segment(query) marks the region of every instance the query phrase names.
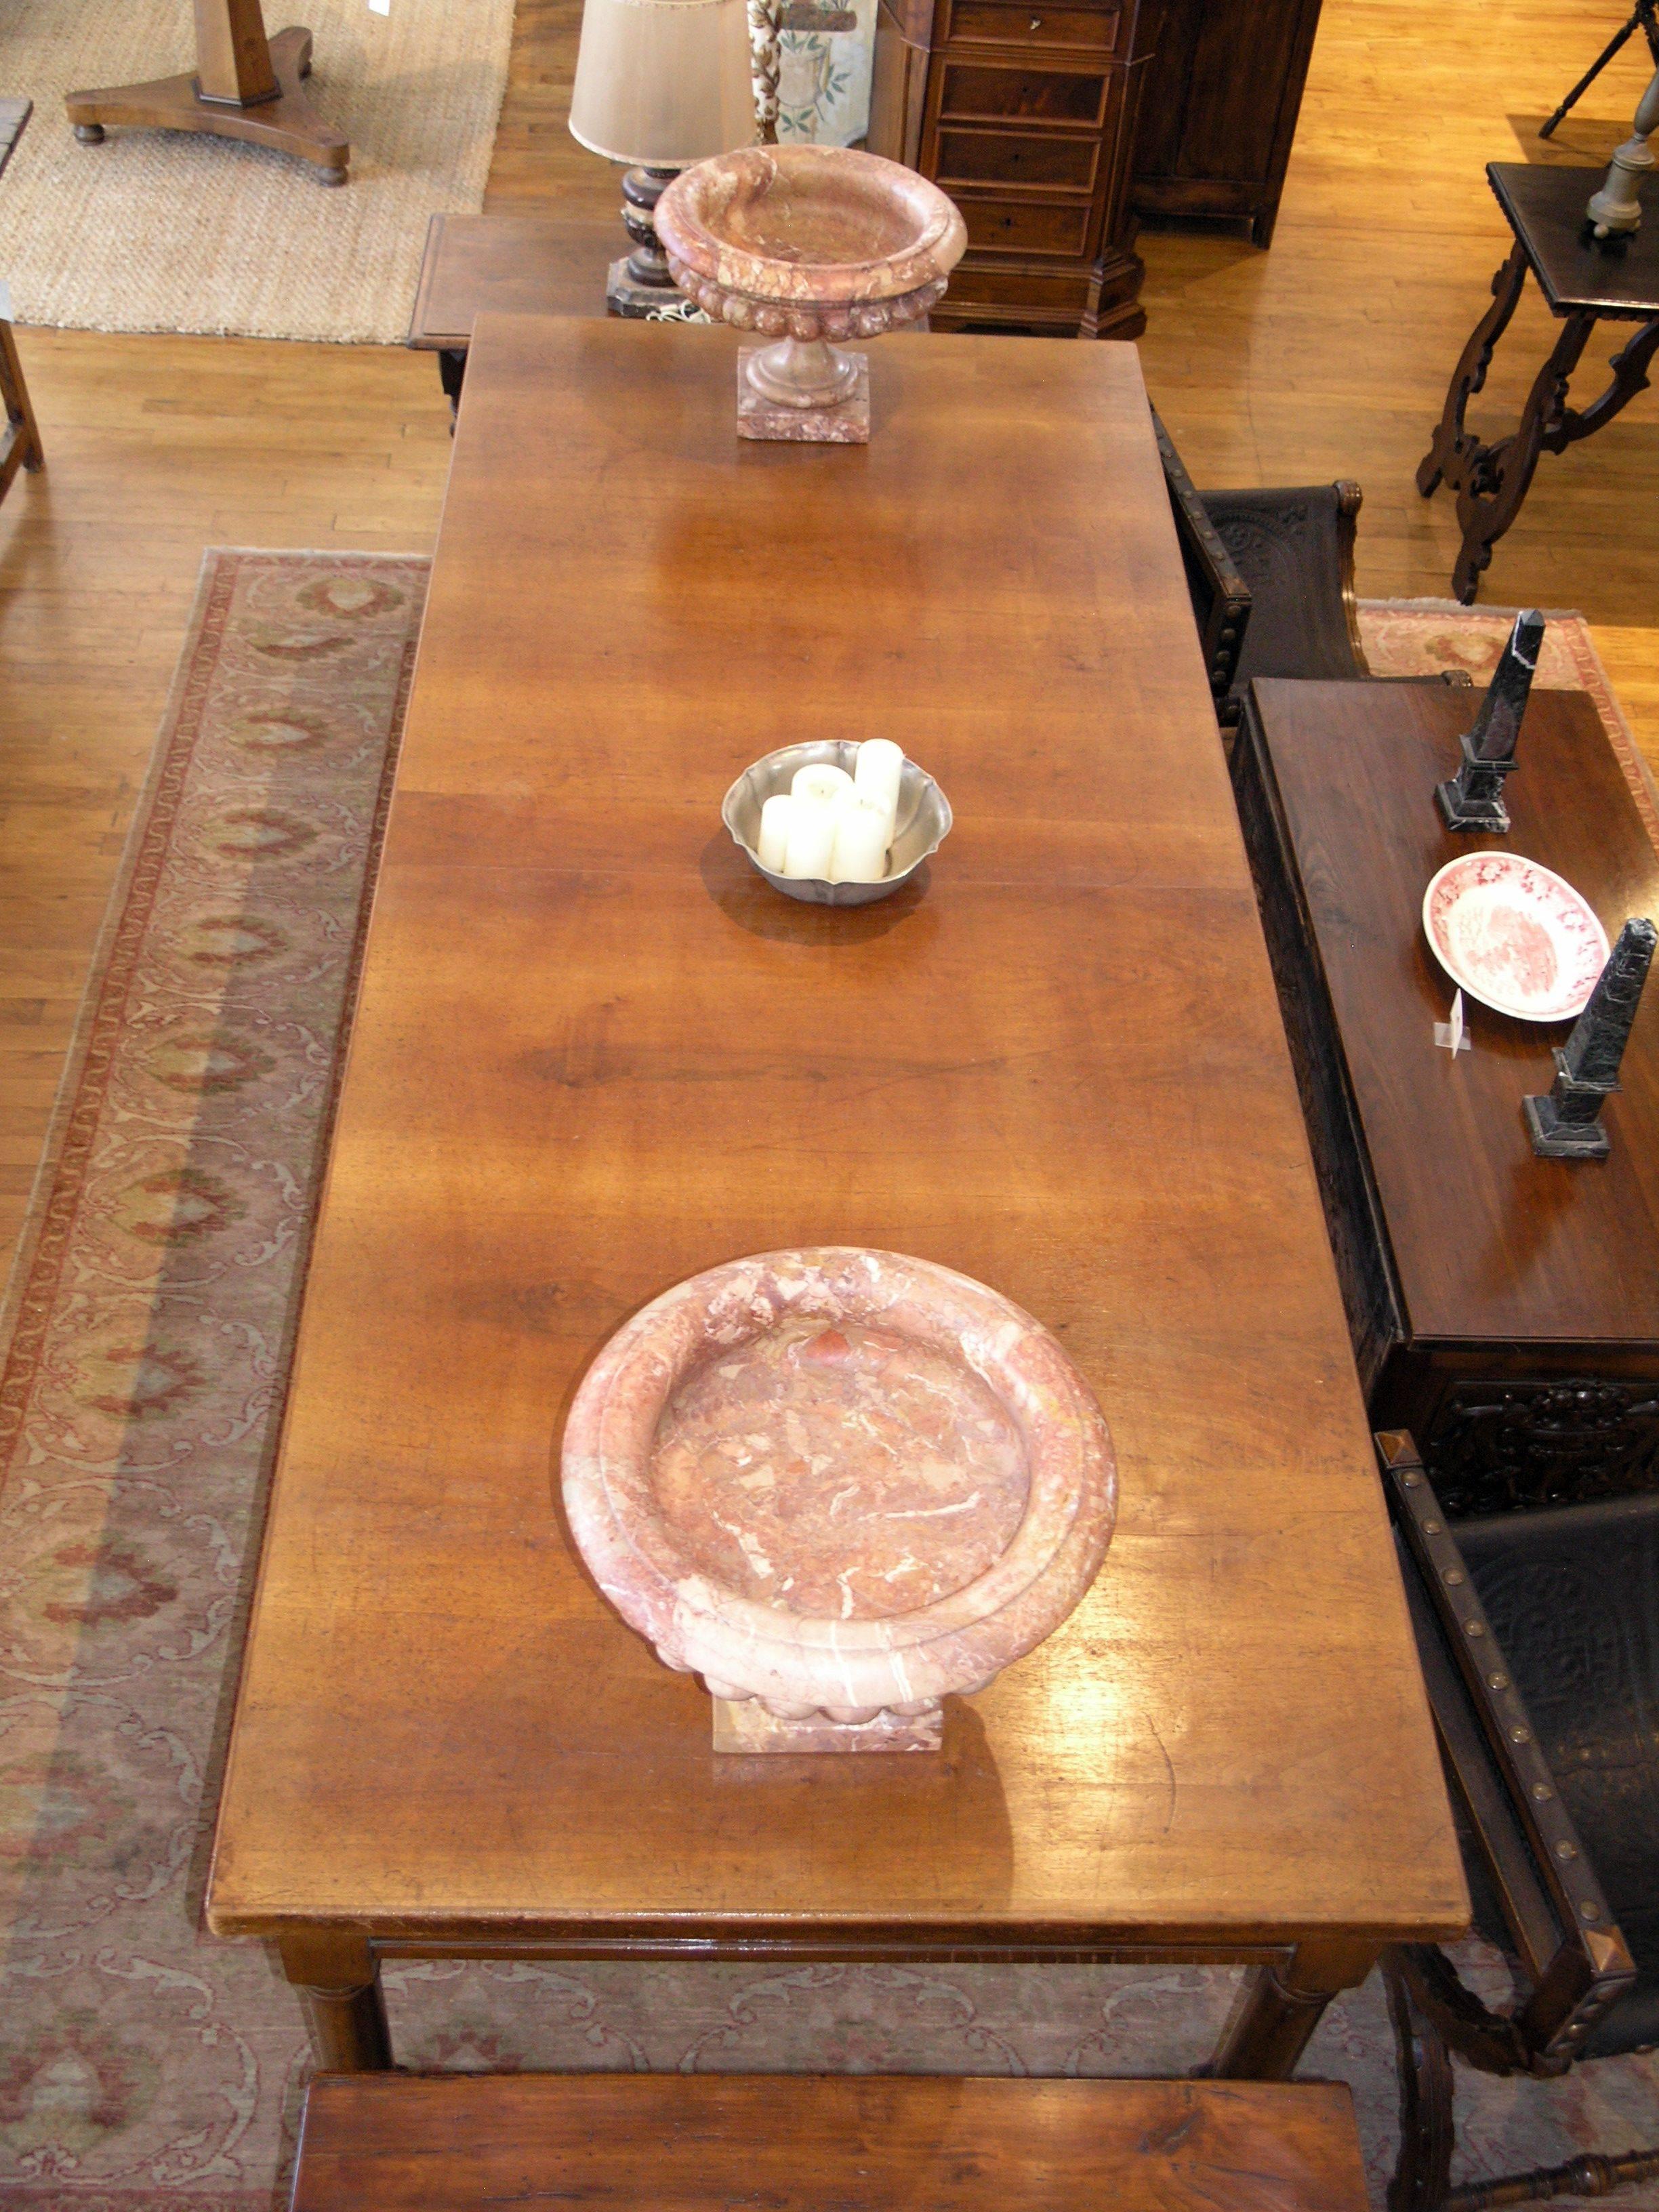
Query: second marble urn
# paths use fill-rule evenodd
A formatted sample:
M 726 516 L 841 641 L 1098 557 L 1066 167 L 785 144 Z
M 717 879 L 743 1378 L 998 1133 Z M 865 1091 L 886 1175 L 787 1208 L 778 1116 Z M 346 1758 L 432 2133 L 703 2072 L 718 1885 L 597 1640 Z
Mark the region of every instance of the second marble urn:
M 1033 1319 L 985 1285 L 926 1261 L 860 1247 L 769 1253 L 717 1267 L 679 1285 L 635 1315 L 600 1352 L 576 1394 L 562 1442 L 562 1486 L 573 1536 L 604 1594 L 671 1668 L 697 1673 L 714 1698 L 715 1748 L 733 1751 L 927 1750 L 939 1745 L 941 1698 L 980 1689 L 1053 1632 L 1077 1605 L 1103 1563 L 1113 1526 L 1116 1483 L 1109 1437 L 1097 1403 L 1059 1343 Z

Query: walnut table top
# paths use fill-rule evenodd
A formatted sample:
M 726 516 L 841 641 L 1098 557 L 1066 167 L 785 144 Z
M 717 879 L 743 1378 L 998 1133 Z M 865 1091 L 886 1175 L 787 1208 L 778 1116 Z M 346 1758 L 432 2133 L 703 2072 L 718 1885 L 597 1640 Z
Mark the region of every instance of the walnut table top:
M 377 2063 L 364 1979 L 382 1951 L 1254 1957 L 1279 1975 L 1243 2070 L 1284 2070 L 1328 1990 L 1357 1978 L 1382 1942 L 1455 1932 L 1467 1902 L 1262 940 L 1135 355 L 1127 345 L 900 335 L 873 347 L 868 447 L 740 443 L 733 430 L 733 334 L 720 330 L 486 315 L 477 327 L 309 1283 L 221 1815 L 209 1916 L 216 1930 L 278 1936 L 291 1978 L 321 1995 L 323 2049 L 345 2065 Z M 1120 1463 L 1118 1528 L 1095 1587 L 1054 1638 L 947 1716 L 940 1754 L 750 1760 L 714 1754 L 703 1690 L 660 1665 L 580 1571 L 554 1499 L 562 1419 L 586 1364 L 630 1311 L 678 1279 L 735 1255 L 823 1242 L 908 1251 L 991 1284 L 1052 1328 L 1099 1395 Z M 793 738 L 890 736 L 939 779 L 957 813 L 947 848 L 900 894 L 862 909 L 799 906 L 770 891 L 722 830 L 720 796 L 744 765 Z

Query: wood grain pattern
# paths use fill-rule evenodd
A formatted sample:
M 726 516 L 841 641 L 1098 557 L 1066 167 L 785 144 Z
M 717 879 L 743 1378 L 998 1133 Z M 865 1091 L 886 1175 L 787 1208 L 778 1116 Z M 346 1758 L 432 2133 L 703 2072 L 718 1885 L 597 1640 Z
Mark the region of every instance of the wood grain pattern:
M 1125 2212 L 1363 2212 L 1367 2201 L 1349 2092 L 1340 2083 L 1285 2087 L 1184 2082 L 575 2075 L 470 2078 L 319 2076 L 308 2091 L 291 2212 L 456 2212 L 530 2201 L 578 2201 L 599 2212 L 723 2212 L 738 2202 L 799 2212 L 834 2203 L 894 2212 L 923 2203 L 936 2212 L 1050 2212 L 1103 2202 Z
M 1128 349 L 902 336 L 874 349 L 875 436 L 868 448 L 744 447 L 733 436 L 731 332 L 486 317 L 479 323 L 310 1287 L 220 1827 L 210 1919 L 223 1933 L 359 1927 L 384 1942 L 1057 1952 L 1326 1940 L 1352 1978 L 1379 1937 L 1460 1928 L 1466 1900 L 1139 375 Z M 643 1298 L 724 1256 L 829 1239 L 904 1249 L 989 1280 L 1054 1328 L 1101 1394 L 1121 1459 L 1122 1510 L 1107 1570 L 1059 1635 L 950 1718 L 939 1759 L 741 1762 L 713 1756 L 704 1692 L 659 1665 L 579 1571 L 553 1505 L 560 1415 L 593 1351 Z M 750 872 L 717 821 L 726 782 L 756 754 L 809 729 L 899 735 L 951 794 L 958 825 L 924 886 L 859 911 L 796 908 Z

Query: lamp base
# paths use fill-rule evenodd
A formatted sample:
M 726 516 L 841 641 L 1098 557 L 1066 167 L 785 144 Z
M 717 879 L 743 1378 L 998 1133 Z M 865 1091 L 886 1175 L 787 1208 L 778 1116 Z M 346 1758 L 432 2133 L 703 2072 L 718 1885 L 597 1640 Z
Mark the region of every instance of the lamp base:
M 641 281 L 633 271 L 634 255 L 620 258 L 609 266 L 605 295 L 609 313 L 630 319 L 647 319 L 684 304 L 684 296 L 671 279 L 663 283 Z

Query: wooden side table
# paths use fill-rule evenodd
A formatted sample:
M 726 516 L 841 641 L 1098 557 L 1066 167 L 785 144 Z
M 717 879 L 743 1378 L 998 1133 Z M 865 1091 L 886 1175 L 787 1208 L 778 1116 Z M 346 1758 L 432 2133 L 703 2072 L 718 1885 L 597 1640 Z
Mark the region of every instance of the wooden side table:
M 319 2077 L 308 2089 L 291 2212 L 481 2212 L 506 2204 L 580 2203 L 594 2212 L 727 2212 L 732 2206 L 763 2204 L 781 2212 L 844 2204 L 867 2212 L 1077 2212 L 1102 2203 L 1124 2212 L 1365 2212 L 1366 2193 L 1349 2091 L 1341 2084 L 1273 2085 L 1184 2081 L 604 2074 Z
M 1584 694 L 1533 691 L 1505 799 L 1513 821 L 1508 838 L 1449 832 L 1434 803 L 1434 784 L 1454 770 L 1475 704 L 1468 693 L 1423 685 L 1256 681 L 1247 703 L 1232 765 L 1363 1383 L 1376 1428 L 1413 1430 L 1448 1512 L 1461 1516 L 1659 1490 L 1659 990 L 1646 994 L 1605 1116 L 1612 1152 L 1604 1162 L 1538 1158 L 1522 1122 L 1522 1097 L 1548 1091 L 1570 1025 L 1525 1022 L 1468 1005 L 1471 1050 L 1453 1055 L 1434 1041 L 1454 989 L 1429 949 L 1420 921 L 1423 891 L 1439 866 L 1462 852 L 1509 848 L 1554 869 L 1587 896 L 1612 939 L 1631 915 L 1659 915 L 1659 861 L 1593 704 Z
M 615 224 L 606 221 L 487 214 L 464 216 L 439 213 L 431 217 L 407 343 L 412 349 L 435 351 L 442 386 L 453 410 L 459 402 L 473 327 L 478 313 L 489 311 L 568 316 L 601 316 L 606 314 L 605 280 L 615 243 Z
M 1455 493 L 1463 541 L 1452 577 L 1455 594 L 1464 605 L 1473 604 L 1495 544 L 1514 523 L 1543 452 L 1559 453 L 1612 421 L 1648 383 L 1647 368 L 1659 345 L 1659 215 L 1626 240 L 1596 245 L 1589 237 L 1584 208 L 1601 171 L 1516 164 L 1489 164 L 1487 178 L 1515 235 L 1515 246 L 1492 281 L 1493 303 L 1477 325 L 1454 372 L 1441 421 L 1417 475 L 1418 489 L 1429 497 L 1443 481 Z M 1468 402 L 1482 389 L 1494 349 L 1513 316 L 1529 270 L 1561 330 L 1553 349 L 1534 379 L 1515 431 L 1489 443 L 1464 428 Z M 1568 386 L 1595 325 L 1602 319 L 1642 325 L 1612 360 L 1613 380 L 1591 404 L 1581 410 L 1567 405 Z
M 0 319 L 0 398 L 5 408 L 6 428 L 0 434 L 0 498 L 3 496 L 21 467 L 36 472 L 44 466 L 45 456 L 9 319 Z M 32 102 L 26 99 L 0 99 L 0 174 L 7 165 L 32 112 Z

